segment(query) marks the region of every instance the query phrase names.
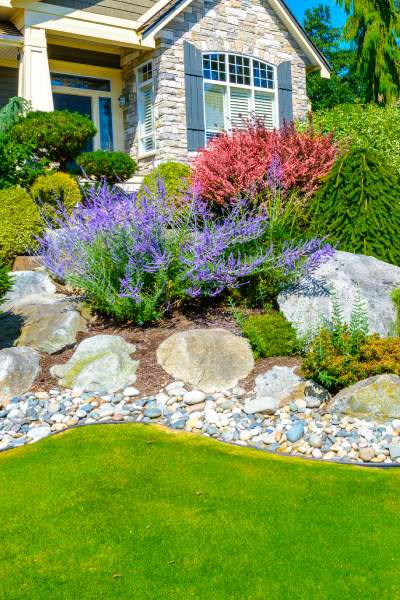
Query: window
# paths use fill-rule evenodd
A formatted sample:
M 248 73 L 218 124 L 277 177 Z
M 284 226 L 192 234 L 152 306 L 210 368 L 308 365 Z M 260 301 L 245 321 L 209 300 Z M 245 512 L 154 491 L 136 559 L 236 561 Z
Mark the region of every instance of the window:
M 263 119 L 268 129 L 273 129 L 276 122 L 275 75 L 275 68 L 259 60 L 236 54 L 215 53 L 203 55 L 203 64 L 205 107 L 206 137 L 207 141 L 220 130 L 241 124 L 243 118 L 247 118 L 248 114 L 253 111 Z
M 99 111 L 100 133 L 100 149 L 106 151 L 113 151 L 113 142 L 112 119 L 112 107 L 111 98 L 107 97 L 99 97 Z
M 51 85 L 57 87 L 64 87 L 81 89 L 98 91 L 111 92 L 111 84 L 110 80 L 66 74 L 58 73 L 50 73 L 51 79 Z
M 138 68 L 137 73 L 138 100 L 139 118 L 139 136 L 140 154 L 145 154 L 155 149 L 155 132 L 154 109 L 154 97 L 152 71 L 152 63 L 150 62 Z

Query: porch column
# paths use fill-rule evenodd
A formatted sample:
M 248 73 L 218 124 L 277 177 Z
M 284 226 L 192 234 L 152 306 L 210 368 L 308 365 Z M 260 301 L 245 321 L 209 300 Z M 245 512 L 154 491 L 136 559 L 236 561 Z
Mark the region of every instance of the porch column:
M 21 56 L 19 88 L 19 95 L 32 102 L 33 110 L 50 111 L 54 110 L 47 50 L 47 43 L 44 29 L 26 28 L 24 32 L 24 45 L 21 52 Z

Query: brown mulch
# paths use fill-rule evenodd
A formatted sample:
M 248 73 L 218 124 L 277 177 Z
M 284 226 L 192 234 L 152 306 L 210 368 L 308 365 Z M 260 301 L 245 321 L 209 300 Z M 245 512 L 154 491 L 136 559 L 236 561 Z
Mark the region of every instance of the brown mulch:
M 98 318 L 88 325 L 88 332 L 77 332 L 77 343 L 86 338 L 101 334 L 120 335 L 128 342 L 136 345 L 136 351 L 130 355 L 132 359 L 140 361 L 134 386 L 140 390 L 142 396 L 158 393 L 161 388 L 174 380 L 157 363 L 156 351 L 161 342 L 174 333 L 187 330 L 201 328 L 222 328 L 233 333 L 240 334 L 241 330 L 238 326 L 231 308 L 223 305 L 219 302 L 207 302 L 203 300 L 172 311 L 164 316 L 159 322 L 145 326 L 138 326 L 127 323 L 118 323 L 106 318 Z M 253 370 L 247 378 L 240 380 L 239 385 L 249 391 L 254 388 L 254 380 L 260 374 L 265 372 L 275 366 L 301 366 L 301 361 L 294 357 L 276 357 L 272 358 L 262 358 L 257 361 Z M 55 364 L 63 364 L 69 360 L 75 351 L 72 347 L 56 355 L 50 355 L 43 353 L 42 372 L 33 389 L 38 390 L 49 389 L 57 385 L 57 381 L 50 375 L 49 368 Z M 263 310 L 249 310 L 250 314 L 261 314 Z

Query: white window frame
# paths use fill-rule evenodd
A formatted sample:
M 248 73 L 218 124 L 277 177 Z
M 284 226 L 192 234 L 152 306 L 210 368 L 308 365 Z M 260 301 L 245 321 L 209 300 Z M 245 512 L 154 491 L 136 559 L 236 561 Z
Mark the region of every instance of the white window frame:
M 224 118 L 226 130 L 232 129 L 233 125 L 231 121 L 231 103 L 230 92 L 231 88 L 242 89 L 251 91 L 251 111 L 255 111 L 255 92 L 264 92 L 274 96 L 273 126 L 277 127 L 279 112 L 277 86 L 277 68 L 273 65 L 257 57 L 233 52 L 207 51 L 202 53 L 202 62 L 205 55 L 225 55 L 226 82 L 204 78 L 204 69 L 203 65 L 203 91 L 205 89 L 204 84 L 212 84 L 217 86 L 221 86 L 225 88 L 224 99 L 224 107 L 226 111 Z M 229 63 L 228 56 L 230 55 L 239 56 L 250 59 L 250 77 L 251 83 L 248 85 L 233 83 L 229 82 Z M 273 80 L 274 84 L 273 89 L 267 88 L 255 87 L 254 82 L 253 61 L 257 61 L 273 69 Z M 204 118 L 206 124 L 206 105 L 204 101 Z M 207 128 L 206 133 L 207 136 Z
M 155 124 L 154 103 L 154 65 L 152 59 L 139 65 L 136 69 L 136 79 L 137 99 L 138 121 L 139 145 L 139 158 L 143 156 L 155 154 L 157 145 Z M 143 124 L 141 119 L 140 96 L 141 89 L 150 85 L 151 84 L 153 103 L 153 130 L 149 133 L 142 135 L 142 128 Z M 152 72 L 152 77 L 141 84 L 139 81 L 139 70 L 148 64 L 151 64 Z M 154 147 L 151 151 L 146 150 L 143 144 L 144 139 L 149 137 L 154 135 Z

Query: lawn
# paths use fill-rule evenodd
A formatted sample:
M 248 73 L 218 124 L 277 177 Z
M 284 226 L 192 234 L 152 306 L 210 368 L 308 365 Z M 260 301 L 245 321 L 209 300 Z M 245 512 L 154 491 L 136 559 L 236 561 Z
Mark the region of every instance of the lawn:
M 400 470 L 379 470 L 293 459 L 223 444 L 206 438 L 143 425 L 126 424 L 75 429 L 29 446 L 0 454 L 0 598 L 30 600 L 149 599 L 254 600 L 274 599 L 362 600 L 391 599 L 400 598 L 399 539 L 399 506 Z

